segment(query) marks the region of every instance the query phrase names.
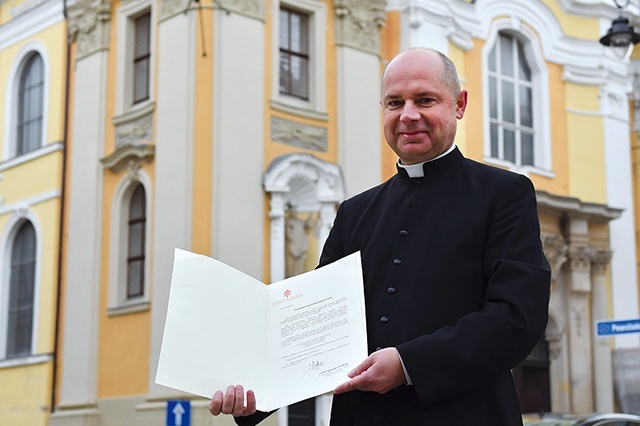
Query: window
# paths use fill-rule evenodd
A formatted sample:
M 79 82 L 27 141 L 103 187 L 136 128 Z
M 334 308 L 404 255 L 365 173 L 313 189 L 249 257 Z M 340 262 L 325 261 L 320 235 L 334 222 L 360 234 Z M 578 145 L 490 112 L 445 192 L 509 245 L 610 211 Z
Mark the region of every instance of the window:
M 490 156 L 519 166 L 536 166 L 534 120 L 532 72 L 526 57 L 523 43 L 516 38 L 504 32 L 500 32 L 498 38 L 489 55 L 489 100 L 490 122 Z
M 17 133 L 17 149 L 16 154 L 20 155 L 36 149 L 40 147 L 42 138 L 43 116 L 44 76 L 44 71 L 43 62 L 39 54 L 33 54 L 27 61 L 19 80 L 18 96 Z
M 6 357 L 10 358 L 31 355 L 32 343 L 34 308 L 35 271 L 36 261 L 36 244 L 35 231 L 32 224 L 26 221 L 19 227 L 11 250 L 10 271 L 10 279 L 7 338 L 6 349 Z
M 271 19 L 272 23 L 271 44 L 272 63 L 271 80 L 272 86 L 270 107 L 287 113 L 316 120 L 328 121 L 326 109 L 326 49 L 327 7 L 325 3 L 317 0 L 272 0 L 271 5 Z
M 127 290 L 126 295 L 127 299 L 139 297 L 144 295 L 145 250 L 146 210 L 146 199 L 144 187 L 140 184 L 138 184 L 132 195 L 129 209 L 128 232 L 127 276 Z
M 134 19 L 135 34 L 134 41 L 135 48 L 133 58 L 133 103 L 135 104 L 149 99 L 149 83 L 150 69 L 151 43 L 151 13 L 147 12 L 139 16 Z
M 280 80 L 279 89 L 281 94 L 296 97 L 305 100 L 309 100 L 309 17 L 307 14 L 290 9 L 285 7 L 281 7 L 279 15 L 279 35 L 280 65 L 279 72 Z

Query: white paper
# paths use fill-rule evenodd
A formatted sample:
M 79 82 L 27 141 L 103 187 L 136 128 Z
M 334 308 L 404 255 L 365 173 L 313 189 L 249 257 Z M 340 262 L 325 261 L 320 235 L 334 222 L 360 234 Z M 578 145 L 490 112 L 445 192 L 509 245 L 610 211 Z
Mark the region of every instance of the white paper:
M 256 393 L 257 409 L 268 411 L 328 392 L 348 379 L 347 373 L 367 357 L 365 310 L 360 253 L 355 253 L 324 267 L 267 286 L 255 279 L 223 263 L 208 257 L 176 249 L 166 322 L 155 383 L 209 398 L 217 390 L 225 391 L 227 386 L 240 384 Z

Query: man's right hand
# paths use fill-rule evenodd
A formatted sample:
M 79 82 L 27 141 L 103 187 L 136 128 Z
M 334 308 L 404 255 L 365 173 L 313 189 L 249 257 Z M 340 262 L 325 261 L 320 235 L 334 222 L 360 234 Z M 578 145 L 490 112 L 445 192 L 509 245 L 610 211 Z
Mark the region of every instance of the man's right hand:
M 231 385 L 228 386 L 225 394 L 219 390 L 215 392 L 209 405 L 209 410 L 212 415 L 216 416 L 220 414 L 229 414 L 238 417 L 250 416 L 256 412 L 256 400 L 254 392 L 251 390 L 247 390 L 246 401 L 246 407 L 245 403 L 244 387 L 240 385 L 235 386 Z

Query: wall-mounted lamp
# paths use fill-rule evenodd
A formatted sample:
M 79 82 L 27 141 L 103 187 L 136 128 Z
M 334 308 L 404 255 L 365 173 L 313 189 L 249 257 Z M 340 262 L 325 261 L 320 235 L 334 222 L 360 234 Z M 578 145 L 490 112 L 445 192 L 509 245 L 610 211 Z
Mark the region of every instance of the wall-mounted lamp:
M 620 58 L 628 58 L 633 50 L 633 46 L 639 42 L 640 42 L 640 34 L 636 33 L 633 27 L 629 26 L 629 19 L 622 17 L 622 12 L 630 2 L 627 0 L 624 6 L 620 5 L 617 0 L 613 0 L 619 10 L 619 14 L 618 18 L 614 19 L 611 26 L 603 37 L 599 40 L 601 44 L 613 48 L 616 55 Z

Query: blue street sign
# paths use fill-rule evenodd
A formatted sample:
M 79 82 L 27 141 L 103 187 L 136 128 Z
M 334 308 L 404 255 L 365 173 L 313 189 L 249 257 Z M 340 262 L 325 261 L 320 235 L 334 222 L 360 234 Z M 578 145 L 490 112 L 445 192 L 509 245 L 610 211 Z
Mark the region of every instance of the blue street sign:
M 167 400 L 166 426 L 190 426 L 190 401 L 178 400 Z
M 603 337 L 621 334 L 634 333 L 640 333 L 640 318 L 636 319 L 627 320 L 607 321 L 598 321 L 596 325 L 597 337 Z

